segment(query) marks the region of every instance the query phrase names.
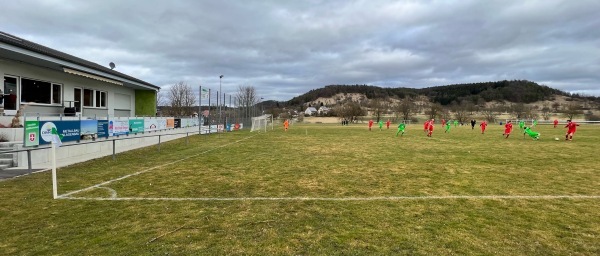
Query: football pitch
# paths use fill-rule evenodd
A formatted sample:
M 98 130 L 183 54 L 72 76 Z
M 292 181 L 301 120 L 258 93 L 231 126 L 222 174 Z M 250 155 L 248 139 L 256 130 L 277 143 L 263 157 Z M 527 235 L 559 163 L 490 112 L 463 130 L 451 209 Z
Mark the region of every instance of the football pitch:
M 396 137 L 396 127 L 368 130 L 367 125 L 297 125 L 285 133 L 280 125 L 265 133 L 236 132 L 219 135 L 195 136 L 161 144 L 160 153 L 155 146 L 118 154 L 115 161 L 108 157 L 58 169 L 58 199 L 53 199 L 50 172 L 43 172 L 0 182 L 0 255 L 138 255 L 172 254 L 177 255 L 221 255 L 226 254 L 277 255 L 403 255 L 482 255 L 596 255 L 600 254 L 600 125 L 580 125 L 573 141 L 564 141 L 565 126 L 538 125 L 532 129 L 542 134 L 538 141 L 523 136 L 517 125 L 509 139 L 502 137 L 503 126 L 491 124 L 483 135 L 478 126 L 453 126 L 447 134 L 438 123 L 431 138 L 427 137 L 422 124 L 408 125 L 405 135 Z

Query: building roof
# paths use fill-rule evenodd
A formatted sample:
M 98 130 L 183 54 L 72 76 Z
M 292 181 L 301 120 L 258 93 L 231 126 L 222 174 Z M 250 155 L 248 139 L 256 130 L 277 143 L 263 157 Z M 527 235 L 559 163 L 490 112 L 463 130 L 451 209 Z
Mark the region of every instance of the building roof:
M 0 42 L 37 53 L 65 61 L 108 74 L 127 80 L 128 80 L 151 87 L 158 90 L 160 87 L 122 73 L 92 62 L 68 54 L 18 37 L 9 34 L 4 32 L 0 31 Z
M 316 112 L 317 110 L 317 109 L 313 107 L 309 107 L 305 110 Z

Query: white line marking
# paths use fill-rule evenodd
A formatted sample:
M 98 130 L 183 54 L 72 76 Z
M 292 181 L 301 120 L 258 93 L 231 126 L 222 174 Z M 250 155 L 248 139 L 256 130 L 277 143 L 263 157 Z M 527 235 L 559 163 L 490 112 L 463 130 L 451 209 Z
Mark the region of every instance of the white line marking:
M 117 194 L 116 190 L 113 189 L 108 187 L 97 187 L 100 188 L 105 189 L 109 191 L 111 193 L 111 197 L 109 197 L 113 199 L 117 198 Z
M 411 200 L 433 200 L 456 199 L 535 199 L 542 199 L 546 200 L 551 199 L 600 199 L 600 195 L 515 195 L 484 195 L 480 196 L 458 195 L 451 195 L 447 196 L 400 196 L 378 197 L 344 197 L 340 198 L 330 197 L 251 197 L 229 198 L 210 197 L 202 198 L 171 198 L 151 197 L 147 198 L 141 197 L 105 198 L 97 197 L 93 198 L 81 197 L 60 197 L 60 199 L 85 200 L 112 201 L 388 201 Z
M 150 168 L 127 175 L 114 179 L 94 185 L 90 187 L 78 190 L 63 194 L 58 196 L 58 198 L 67 197 L 71 195 L 86 191 L 106 185 L 116 181 L 122 180 L 127 178 L 145 173 L 152 170 L 160 168 L 180 162 L 191 158 L 196 157 L 201 155 L 230 145 L 235 144 L 253 137 L 258 135 L 254 135 L 224 145 L 211 149 L 205 151 L 198 154 L 187 157 L 171 162 L 161 165 Z

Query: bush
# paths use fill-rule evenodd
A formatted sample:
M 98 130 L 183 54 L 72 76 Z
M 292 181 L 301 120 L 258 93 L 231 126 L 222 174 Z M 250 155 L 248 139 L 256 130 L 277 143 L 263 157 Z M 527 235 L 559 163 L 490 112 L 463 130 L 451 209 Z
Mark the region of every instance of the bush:
M 600 121 L 600 116 L 591 114 L 589 115 L 585 115 L 586 122 L 587 121 Z

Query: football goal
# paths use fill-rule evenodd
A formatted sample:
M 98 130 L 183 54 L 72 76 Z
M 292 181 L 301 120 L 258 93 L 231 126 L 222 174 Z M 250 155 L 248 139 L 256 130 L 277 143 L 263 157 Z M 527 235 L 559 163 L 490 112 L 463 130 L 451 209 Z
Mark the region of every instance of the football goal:
M 267 131 L 267 127 L 270 122 L 271 126 L 271 130 L 273 130 L 273 124 L 272 115 L 261 115 L 263 116 L 256 117 L 252 117 L 252 121 L 251 132 L 258 131 L 266 132 Z

